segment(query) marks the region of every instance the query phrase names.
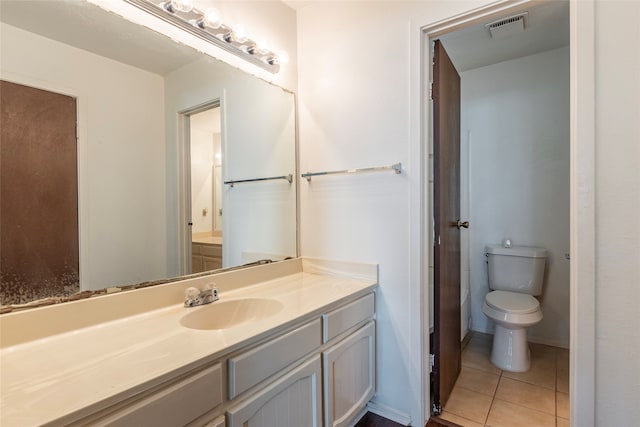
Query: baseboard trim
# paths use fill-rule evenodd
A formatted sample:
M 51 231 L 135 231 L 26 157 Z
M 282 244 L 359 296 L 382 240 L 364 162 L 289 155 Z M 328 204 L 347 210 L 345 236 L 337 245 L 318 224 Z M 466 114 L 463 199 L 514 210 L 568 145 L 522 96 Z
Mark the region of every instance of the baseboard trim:
M 528 337 L 528 341 L 532 343 L 541 344 L 556 347 L 565 349 L 569 349 L 569 345 L 566 344 L 559 341 L 545 339 L 543 338 L 532 337 Z
M 388 406 L 372 400 L 368 402 L 366 409 L 374 414 L 378 415 L 405 426 L 411 426 L 412 420 L 410 416 L 394 409 Z
M 349 427 L 354 427 L 365 415 L 369 410 L 366 406 L 346 425 Z

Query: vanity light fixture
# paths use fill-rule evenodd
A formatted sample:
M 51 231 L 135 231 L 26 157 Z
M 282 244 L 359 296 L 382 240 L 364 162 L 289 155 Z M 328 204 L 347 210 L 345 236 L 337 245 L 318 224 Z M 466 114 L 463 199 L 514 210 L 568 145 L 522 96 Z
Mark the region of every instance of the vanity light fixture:
M 124 0 L 127 2 L 149 13 L 225 50 L 238 56 L 275 74 L 279 71 L 281 64 L 288 62 L 288 55 L 284 52 L 276 53 L 268 48 L 264 42 L 257 42 L 251 39 L 244 28 L 240 27 L 233 29 L 222 22 L 220 15 L 214 8 L 203 12 L 193 6 L 192 0 Z

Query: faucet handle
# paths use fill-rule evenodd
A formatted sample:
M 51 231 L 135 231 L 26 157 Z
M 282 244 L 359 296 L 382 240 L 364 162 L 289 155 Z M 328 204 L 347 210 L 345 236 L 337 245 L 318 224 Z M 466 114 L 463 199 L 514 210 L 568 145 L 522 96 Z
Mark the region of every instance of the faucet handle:
M 191 306 L 199 305 L 200 301 L 200 291 L 195 287 L 190 287 L 185 290 L 185 294 L 186 298 L 184 305 L 186 307 L 193 307 Z
M 200 299 L 202 300 L 202 304 L 206 304 L 217 301 L 219 299 L 217 286 L 216 288 L 214 283 L 209 284 L 205 284 L 200 294 Z

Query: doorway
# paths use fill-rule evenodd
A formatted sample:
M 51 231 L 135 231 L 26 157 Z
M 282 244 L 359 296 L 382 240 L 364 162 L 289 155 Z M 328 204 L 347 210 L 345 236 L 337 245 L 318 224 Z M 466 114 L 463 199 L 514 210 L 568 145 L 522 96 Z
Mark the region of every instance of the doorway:
M 431 32 L 427 45 L 431 47 L 434 40 L 442 41 L 462 77 L 462 118 L 459 133 L 461 143 L 460 198 L 463 219 L 469 219 L 472 227 L 461 235 L 461 273 L 459 299 L 456 303 L 459 323 L 438 324 L 438 308 L 430 326 L 435 335 L 450 336 L 457 334 L 463 338 L 471 331 L 483 332 L 491 338 L 492 324 L 482 314 L 482 302 L 488 290 L 483 250 L 484 244 L 501 243 L 506 237 L 524 246 L 546 246 L 550 251 L 545 278 L 545 289 L 541 299 L 543 313 L 548 313 L 546 323 L 530 331 L 530 341 L 569 347 L 570 304 L 569 279 L 569 138 L 569 3 L 555 3 L 564 8 L 546 30 L 536 30 L 541 17 L 555 16 L 552 12 L 520 6 L 464 23 L 445 30 Z M 493 42 L 500 52 L 509 52 L 510 57 L 498 57 L 490 48 L 483 52 L 476 44 L 481 38 L 472 34 L 475 26 L 489 34 L 486 23 L 508 21 L 520 13 L 526 13 L 523 30 L 541 34 L 564 33 L 564 43 L 557 45 L 540 43 L 541 49 L 533 52 L 520 48 L 512 48 L 499 35 Z M 432 244 L 430 293 L 437 298 L 439 270 L 435 232 L 429 240 Z M 434 390 L 429 406 L 434 414 L 439 412 L 439 392 Z M 539 105 L 545 92 L 550 96 L 561 96 L 546 104 Z M 430 149 L 435 175 L 441 166 Z M 545 71 L 564 76 L 558 84 Z M 472 53 L 464 53 L 464 44 L 473 45 Z M 557 334 L 550 332 L 557 323 L 562 331 Z M 429 194 L 438 196 L 438 188 L 431 188 Z M 475 66 L 469 64 L 475 61 L 489 61 Z M 513 41 L 519 34 L 509 34 Z M 531 68 L 531 76 L 523 75 Z M 436 376 L 439 374 L 436 355 Z M 429 111 L 437 110 L 431 103 Z M 440 351 L 436 342 L 433 349 Z M 560 69 L 551 69 L 560 63 Z M 558 124 L 562 129 L 553 129 Z M 435 211 L 429 218 L 437 216 Z
M 198 273 L 222 268 L 223 221 L 222 172 L 223 167 L 222 142 L 222 126 L 220 100 L 215 100 L 181 113 L 183 128 L 183 139 L 182 144 L 185 193 L 183 210 L 184 214 L 183 259 L 186 274 Z

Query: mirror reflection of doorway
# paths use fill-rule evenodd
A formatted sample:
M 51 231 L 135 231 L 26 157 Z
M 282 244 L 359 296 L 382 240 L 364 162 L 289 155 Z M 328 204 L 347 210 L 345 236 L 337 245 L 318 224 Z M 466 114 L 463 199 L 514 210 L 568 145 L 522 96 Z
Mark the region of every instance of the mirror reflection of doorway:
M 190 206 L 191 210 L 191 273 L 195 273 L 222 268 L 222 217 L 223 213 L 222 198 L 222 164 L 220 107 L 218 103 L 208 109 L 189 115 L 190 166 L 191 196 Z
M 70 295 L 80 290 L 79 271 L 78 183 L 77 160 L 77 103 L 74 97 L 7 81 L 0 81 L 0 121 L 2 125 L 0 129 L 0 206 L 0 300 L 1 304 L 19 304 L 56 295 Z

